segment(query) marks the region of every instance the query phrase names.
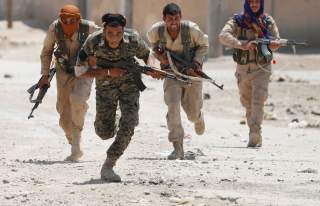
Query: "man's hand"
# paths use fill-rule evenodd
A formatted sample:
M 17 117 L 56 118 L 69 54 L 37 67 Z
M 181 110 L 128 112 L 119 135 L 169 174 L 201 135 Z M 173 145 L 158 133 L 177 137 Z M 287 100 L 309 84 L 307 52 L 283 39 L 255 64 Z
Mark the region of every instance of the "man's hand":
M 127 74 L 128 73 L 124 70 L 120 68 L 111 68 L 110 70 L 109 68 L 108 76 L 115 77 L 121 77 Z
M 252 51 L 256 49 L 257 47 L 257 42 L 255 41 L 252 41 L 248 42 L 242 45 L 240 49 L 244 50 L 245 51 L 249 50 Z
M 281 45 L 279 41 L 274 40 L 270 42 L 269 47 L 272 51 L 275 51 L 281 47 Z
M 150 76 L 155 79 L 159 80 L 159 79 L 163 80 L 164 78 L 164 76 L 160 73 L 162 72 L 156 71 L 148 71 L 146 74 Z
M 156 48 L 153 48 L 154 53 L 153 54 L 160 62 L 161 64 L 165 65 L 169 65 L 169 62 L 166 55 L 166 52 L 158 47 L 154 47 Z
M 158 54 L 157 57 L 161 64 L 165 65 L 169 65 L 169 62 L 166 55 L 165 54 L 165 53 L 161 54 L 162 55 Z
M 88 63 L 89 67 L 95 67 L 96 65 L 96 61 L 97 61 L 95 56 L 89 56 L 88 59 Z
M 198 76 L 197 71 L 201 71 L 202 69 L 202 65 L 199 63 L 195 61 L 193 61 L 192 66 L 192 68 L 190 68 L 186 70 L 185 69 L 185 73 L 190 76 Z
M 39 81 L 38 84 L 39 88 L 42 88 L 46 85 L 48 85 L 50 88 L 49 75 L 42 75 L 42 76 Z

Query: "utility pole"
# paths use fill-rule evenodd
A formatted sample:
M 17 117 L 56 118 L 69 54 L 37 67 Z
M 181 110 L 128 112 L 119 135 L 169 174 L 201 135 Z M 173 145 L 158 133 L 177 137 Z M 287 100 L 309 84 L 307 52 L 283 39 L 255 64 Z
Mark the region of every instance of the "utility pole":
M 6 0 L 6 14 L 7 24 L 7 28 L 11 29 L 13 26 L 12 18 L 13 8 L 13 4 L 12 0 Z
M 85 19 L 89 18 L 88 17 L 87 4 L 87 0 L 79 0 L 78 3 L 79 9 L 80 7 L 81 16 Z
M 133 1 L 135 0 L 120 0 L 120 13 L 124 15 L 126 17 L 127 21 L 127 27 L 132 27 L 133 21 Z
M 208 14 L 209 18 L 207 27 L 208 29 L 208 33 L 210 46 L 209 51 L 209 57 L 217 58 L 223 55 L 223 50 L 222 46 L 219 41 L 218 36 L 222 28 L 223 14 L 222 10 L 223 6 L 223 1 L 225 0 L 208 0 Z
M 275 15 L 275 0 L 271 0 L 271 13 L 274 18 Z

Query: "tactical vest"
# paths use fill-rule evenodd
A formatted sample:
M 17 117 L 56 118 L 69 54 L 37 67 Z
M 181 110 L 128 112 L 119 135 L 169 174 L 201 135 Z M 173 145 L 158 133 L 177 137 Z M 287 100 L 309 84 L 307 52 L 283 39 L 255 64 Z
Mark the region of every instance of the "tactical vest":
M 180 29 L 182 45 L 183 45 L 183 49 L 182 53 L 173 52 L 175 53 L 185 60 L 189 62 L 192 62 L 193 58 L 194 58 L 196 49 L 195 47 L 193 48 L 191 47 L 191 43 L 190 26 L 188 21 L 182 21 L 181 24 L 181 29 Z M 163 23 L 159 26 L 158 30 L 159 40 L 160 38 L 159 44 L 160 48 L 166 48 L 167 41 L 165 35 L 165 31 L 166 27 L 165 23 Z
M 86 20 L 81 20 L 80 23 L 77 40 L 78 41 L 80 46 L 76 52 L 76 55 L 72 57 L 69 56 L 70 52 L 66 45 L 66 41 L 62 27 L 61 23 L 58 21 L 55 26 L 55 33 L 57 48 L 55 49 L 54 54 L 57 60 L 57 63 L 65 72 L 70 74 L 74 74 L 74 66 L 75 66 L 78 54 L 82 46 L 87 38 L 89 34 L 89 22 Z
M 257 51 L 253 51 L 254 53 L 255 58 L 252 60 L 250 60 L 250 51 L 248 50 L 245 51 L 237 48 L 233 49 L 233 59 L 237 64 L 241 65 L 245 65 L 251 63 L 262 64 L 260 65 L 268 64 L 272 61 L 273 57 L 273 52 L 270 50 L 268 46 L 259 44 L 257 46 Z M 242 40 L 246 41 L 248 40 L 247 35 L 247 29 L 241 28 L 240 29 L 240 35 L 237 40 Z M 268 27 L 272 22 L 267 17 L 266 22 L 266 26 Z

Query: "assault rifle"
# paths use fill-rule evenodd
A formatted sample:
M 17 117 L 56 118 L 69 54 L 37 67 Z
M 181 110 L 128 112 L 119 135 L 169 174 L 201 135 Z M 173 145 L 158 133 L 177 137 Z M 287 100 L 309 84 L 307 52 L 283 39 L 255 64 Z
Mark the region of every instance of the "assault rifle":
M 159 73 L 162 77 L 178 81 L 185 83 L 189 83 L 191 82 L 187 80 L 176 76 L 165 71 L 160 70 L 153 67 L 139 65 L 138 63 L 133 63 L 125 61 L 109 61 L 98 57 L 96 63 L 97 67 L 106 68 L 120 68 L 125 70 L 130 73 L 141 74 L 141 73 L 145 74 L 152 73 Z
M 258 48 L 261 48 L 263 54 L 264 53 L 268 53 L 269 48 L 267 47 L 270 45 L 271 41 L 274 41 L 279 43 L 281 47 L 283 47 L 288 46 L 292 48 L 294 54 L 296 54 L 296 46 L 305 46 L 309 45 L 305 42 L 298 42 L 294 40 L 282 39 L 269 39 L 259 38 L 255 40 L 254 40 L 258 46 Z M 250 42 L 246 40 L 241 40 L 242 43 Z
M 173 69 L 174 71 L 175 64 L 179 65 L 179 69 L 183 71 L 183 70 L 190 69 L 194 69 L 194 70 L 193 74 L 196 76 L 191 76 L 183 74 L 178 71 L 177 70 L 175 71 L 174 72 L 183 77 L 187 79 L 198 81 L 206 81 L 211 83 L 221 90 L 223 90 L 224 85 L 216 83 L 216 81 L 202 71 L 197 69 L 194 64 L 188 62 L 175 53 L 173 52 L 167 51 L 167 57 L 170 64 L 171 69 Z
M 269 45 L 271 41 L 275 41 L 279 43 L 282 46 L 305 46 L 309 45 L 305 42 L 298 42 L 294 40 L 282 39 L 274 39 L 276 40 L 264 39 L 259 38 L 253 41 L 256 41 L 258 43 Z
M 41 89 L 39 86 L 39 82 L 30 87 L 27 91 L 30 95 L 29 100 L 31 103 L 35 103 L 32 109 L 30 115 L 29 113 L 28 119 L 35 117 L 33 115 L 34 110 L 41 104 L 44 97 L 49 87 L 49 85 L 44 85 Z M 54 76 L 56 72 L 56 70 L 57 69 L 53 68 L 49 70 L 49 76 L 48 78 L 49 82 L 51 81 Z M 39 89 L 39 91 L 36 99 L 32 99 L 34 95 L 34 94 L 37 89 Z

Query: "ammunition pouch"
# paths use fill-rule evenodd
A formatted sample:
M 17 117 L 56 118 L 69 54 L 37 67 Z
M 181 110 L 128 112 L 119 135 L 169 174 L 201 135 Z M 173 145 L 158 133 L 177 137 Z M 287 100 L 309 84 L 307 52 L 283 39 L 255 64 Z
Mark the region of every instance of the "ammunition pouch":
M 268 64 L 272 61 L 273 57 L 273 53 L 266 44 L 259 43 L 257 46 L 257 52 L 255 57 L 255 61 L 249 60 L 250 56 L 250 54 L 249 50 L 234 49 L 233 54 L 233 59 L 237 64 L 241 65 L 245 65 L 251 63 L 255 63 L 263 65 Z
M 237 64 L 241 65 L 245 65 L 249 63 L 249 58 L 250 54 L 248 50 L 245 51 L 245 50 L 238 49 L 234 49 L 233 54 L 233 59 Z
M 61 69 L 63 69 L 67 74 L 71 74 L 73 75 L 75 74 L 74 67 L 71 67 L 67 56 L 62 54 L 63 53 L 59 50 L 55 50 L 57 51 L 54 51 L 54 55 L 57 61 L 57 63 Z

